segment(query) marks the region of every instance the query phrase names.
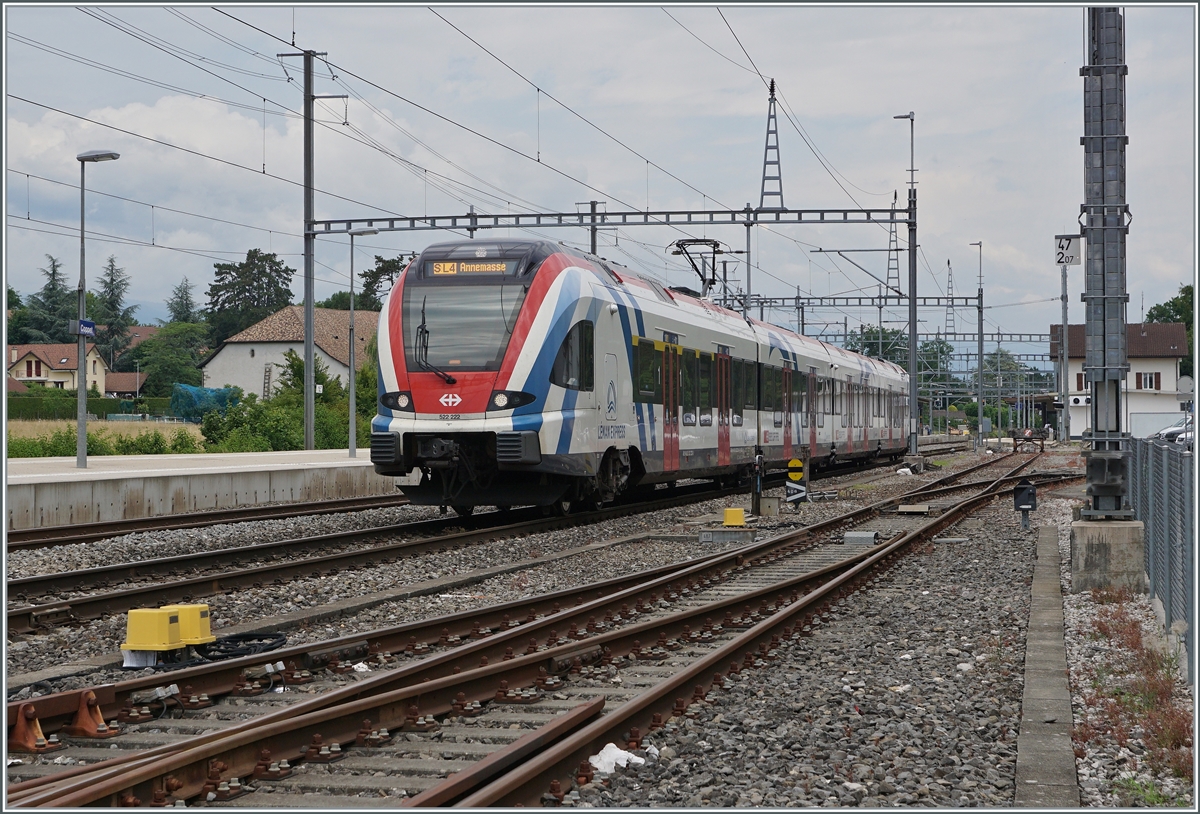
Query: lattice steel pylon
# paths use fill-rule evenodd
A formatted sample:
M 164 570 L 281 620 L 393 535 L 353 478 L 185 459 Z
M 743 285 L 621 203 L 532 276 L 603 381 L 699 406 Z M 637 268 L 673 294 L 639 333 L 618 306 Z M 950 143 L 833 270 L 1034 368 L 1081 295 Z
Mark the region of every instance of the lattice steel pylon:
M 953 306 L 948 304 L 946 309 L 945 324 L 945 333 L 949 336 L 956 334 L 955 312 Z M 951 298 L 954 296 L 953 291 L 953 279 L 952 268 L 948 259 L 947 262 L 947 288 L 946 297 Z
M 775 84 L 773 78 L 769 84 L 769 103 L 763 173 L 759 209 L 764 210 L 785 209 L 782 186 L 776 113 Z M 769 197 L 777 201 L 771 205 L 766 202 Z M 768 182 L 774 182 L 772 191 L 768 189 Z
M 889 229 L 888 267 L 887 274 L 887 287 L 897 293 L 900 289 L 900 276 L 899 272 L 897 228 L 894 215 L 896 208 L 897 194 L 894 190 L 894 195 L 891 210 L 893 214 Z
M 1129 368 L 1126 329 L 1127 316 L 1126 239 L 1131 217 L 1126 200 L 1126 133 L 1125 80 L 1126 76 L 1124 18 L 1121 7 L 1087 9 L 1088 63 L 1079 71 L 1084 80 L 1084 110 L 1085 200 L 1080 209 L 1080 223 L 1086 248 L 1084 302 L 1086 306 L 1084 377 L 1090 390 L 1091 431 L 1084 433 L 1087 482 L 1088 505 L 1080 511 L 1084 520 L 1132 520 L 1134 513 L 1128 502 L 1126 466 L 1131 435 L 1123 430 L 1123 391 Z

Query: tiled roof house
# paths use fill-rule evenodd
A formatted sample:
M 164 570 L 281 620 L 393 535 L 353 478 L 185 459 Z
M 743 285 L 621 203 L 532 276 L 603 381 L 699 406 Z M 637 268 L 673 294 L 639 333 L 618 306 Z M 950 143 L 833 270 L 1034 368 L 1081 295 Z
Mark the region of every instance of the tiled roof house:
M 61 389 L 76 389 L 77 358 L 77 343 L 34 343 L 8 346 L 9 356 L 7 368 L 8 376 L 26 384 L 34 383 Z M 95 383 L 99 392 L 105 392 L 106 378 L 109 372 L 108 365 L 90 342 L 86 347 L 86 359 L 88 366 L 86 377 L 88 389 Z
M 297 305 L 286 307 L 228 339 L 217 352 L 202 364 L 205 387 L 239 386 L 245 393 L 256 393 L 261 397 L 270 393 L 277 382 L 279 370 L 275 365 L 284 363 L 284 355 L 290 349 L 302 356 L 304 345 L 304 306 Z M 339 377 L 343 383 L 349 382 L 349 311 L 320 308 L 314 308 L 314 338 L 315 354 L 325 362 L 332 377 Z M 356 364 L 361 368 L 367 342 L 377 329 L 379 312 L 355 310 Z

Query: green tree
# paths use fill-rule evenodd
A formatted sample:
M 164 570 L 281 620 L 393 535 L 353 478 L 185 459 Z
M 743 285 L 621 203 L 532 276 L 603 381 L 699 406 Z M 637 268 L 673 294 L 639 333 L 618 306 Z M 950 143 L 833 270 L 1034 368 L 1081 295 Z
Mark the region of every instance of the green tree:
M 100 277 L 95 295 L 93 317 L 98 324 L 96 343 L 97 350 L 109 363 L 111 369 L 116 369 L 116 361 L 130 346 L 129 327 L 134 324 L 134 314 L 138 306 L 125 306 L 125 296 L 130 286 L 130 278 L 124 269 L 115 266 L 115 256 L 110 255 Z
M 882 328 L 865 324 L 849 333 L 845 345 L 846 349 L 868 356 L 885 360 L 908 369 L 908 340 L 907 333 L 900 330 Z
M 69 333 L 69 321 L 77 318 L 77 290 L 68 288 L 66 278 L 59 260 L 47 254 L 48 267 L 39 269 L 46 281 L 41 290 L 29 296 L 25 305 L 26 321 L 17 340 L 23 343 L 65 343 L 73 341 L 75 337 Z
M 297 399 L 303 400 L 304 386 L 304 359 L 293 350 L 289 349 L 284 355 L 285 360 L 283 364 L 274 364 L 279 370 L 278 387 L 272 399 L 287 402 Z M 314 384 L 321 386 L 323 392 L 315 396 L 316 401 L 330 404 L 348 399 L 347 392 L 339 377 L 330 377 L 327 364 L 318 356 L 314 356 Z
M 362 291 L 355 301 L 355 307 L 379 312 L 382 308 L 382 300 L 389 292 L 408 262 L 403 256 L 390 259 L 375 255 L 375 267 L 361 270 Z
M 216 276 L 208 291 L 208 316 L 211 332 L 211 340 L 214 347 L 240 331 L 291 304 L 293 295 L 289 284 L 296 271 L 287 266 L 273 253 L 264 253 L 257 249 L 251 249 L 243 263 L 215 263 Z
M 956 384 L 959 382 L 949 372 L 952 367 L 953 344 L 944 339 L 939 338 L 922 342 L 918 346 L 918 364 L 923 382 L 942 384 Z
M 1180 363 L 1180 375 L 1192 376 L 1194 368 L 1194 313 L 1193 284 L 1180 285 L 1179 294 L 1166 302 L 1151 307 L 1146 314 L 1146 323 L 1182 323 L 1186 326 L 1188 350 L 1187 356 Z
M 350 291 L 338 291 L 323 301 L 319 301 L 315 303 L 315 307 L 337 310 L 343 310 L 348 311 L 350 307 Z M 356 310 L 371 310 L 363 308 L 363 300 L 362 295 L 356 292 L 354 303 Z
M 11 345 L 23 343 L 24 332 L 28 324 L 28 312 L 19 294 L 11 285 L 7 285 L 5 308 L 8 312 L 6 324 L 6 343 Z
M 198 386 L 202 385 L 202 373 L 198 366 L 207 340 L 207 328 L 204 324 L 186 323 L 169 323 L 161 328 L 154 336 L 138 345 L 130 354 L 140 362 L 141 370 L 147 377 L 141 393 L 149 397 L 171 397 L 174 384 L 180 383 Z
M 195 287 L 186 276 L 172 290 L 170 298 L 166 301 L 169 317 L 168 322 L 197 323 L 201 322 L 201 316 L 192 295 L 192 291 Z

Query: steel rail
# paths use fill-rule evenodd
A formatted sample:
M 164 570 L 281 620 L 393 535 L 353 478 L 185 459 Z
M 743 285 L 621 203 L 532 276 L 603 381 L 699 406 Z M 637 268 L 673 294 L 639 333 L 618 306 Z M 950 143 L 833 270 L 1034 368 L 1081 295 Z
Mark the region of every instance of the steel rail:
M 712 499 L 737 493 L 740 489 L 715 490 L 706 485 L 675 487 L 672 497 L 612 507 L 574 515 L 546 518 L 434 537 L 388 544 L 277 563 L 272 563 L 166 582 L 157 582 L 105 593 L 88 595 L 35 605 L 22 605 L 6 609 L 8 631 L 27 634 L 43 624 L 100 618 L 134 608 L 197 598 L 305 576 L 336 575 L 342 571 L 436 551 L 443 551 L 507 535 L 523 535 L 563 529 L 688 504 L 700 497 Z M 97 572 L 108 578 L 131 566 L 136 570 L 138 563 L 26 578 L 8 582 L 9 591 L 39 595 L 56 590 L 77 590 L 86 585 L 91 573 Z M 309 546 L 352 538 L 370 538 L 386 532 L 385 528 L 373 528 L 300 539 L 300 545 Z
M 8 801 L 27 805 L 43 804 L 69 806 L 93 803 L 129 805 L 133 796 L 152 794 L 172 777 L 182 783 L 177 792 L 180 797 L 192 796 L 204 780 L 209 761 L 216 758 L 229 767 L 229 773 L 240 777 L 249 774 L 264 745 L 274 755 L 287 755 L 302 747 L 317 726 L 330 742 L 353 740 L 363 714 L 380 723 L 404 718 L 404 705 L 418 699 L 425 714 L 448 713 L 456 693 L 465 691 L 467 698 L 487 699 L 494 693 L 498 676 L 527 680 L 531 666 L 551 672 L 563 672 L 571 660 L 592 654 L 603 644 L 625 652 L 636 645 L 635 637 L 659 630 L 679 631 L 685 622 L 747 600 L 774 594 L 778 604 L 785 604 L 781 596 L 825 575 L 848 569 L 851 576 L 862 569 L 851 559 L 747 594 L 687 610 L 668 619 L 650 620 L 586 640 L 563 645 L 542 653 L 532 653 L 506 662 L 467 670 L 457 676 L 432 678 L 376 696 L 300 714 L 298 706 L 287 711 L 293 725 L 284 726 L 278 713 L 238 726 L 207 741 L 209 736 L 191 739 L 181 750 L 154 763 L 145 762 L 119 769 L 106 769 L 68 791 L 60 786 Z M 925 531 L 936 531 L 958 518 L 948 513 L 925 524 Z M 896 549 L 899 542 L 870 549 L 872 562 Z M 704 659 L 703 669 L 690 671 L 683 685 L 721 660 Z M 966 502 L 991 500 L 996 483 Z M 267 724 L 264 735 L 245 730 L 255 723 Z M 805 596 L 821 598 L 833 588 L 811 591 Z M 319 698 L 303 704 L 308 710 L 319 704 Z M 394 681 L 367 680 L 383 686 L 394 685 Z M 798 605 L 797 597 L 793 595 L 789 607 Z M 359 696 L 368 689 L 356 684 Z M 778 541 L 798 535 L 795 531 Z M 914 533 L 905 536 L 902 541 L 914 538 Z M 470 798 L 463 804 L 479 804 Z M 846 581 L 844 575 L 833 586 Z M 751 632 L 761 631 L 761 624 Z
M 294 661 L 303 667 L 317 667 L 336 655 L 340 660 L 360 656 L 366 642 L 382 650 L 400 652 L 413 639 L 420 642 L 438 642 L 444 630 L 449 637 L 467 639 L 480 629 L 505 629 L 513 621 L 524 623 L 543 610 L 579 602 L 584 595 L 600 597 L 619 593 L 634 585 L 675 572 L 686 574 L 709 560 L 733 561 L 740 557 L 753 556 L 756 551 L 773 544 L 772 539 L 743 547 L 727 553 L 664 566 L 636 574 L 555 592 L 532 600 L 516 600 L 479 610 L 470 610 L 435 618 L 283 649 L 260 655 L 228 660 L 183 670 L 158 674 L 93 688 L 105 720 L 110 720 L 131 697 L 166 683 L 193 684 L 196 692 L 207 692 L 210 696 L 228 693 L 248 668 L 260 671 L 265 662 Z M 47 695 L 34 699 L 43 731 L 51 735 L 70 722 L 79 707 L 79 698 L 85 688 Z M 792 533 L 798 540 L 825 533 L 847 523 L 860 521 L 922 492 L 918 489 L 803 528 Z M 930 483 L 932 487 L 998 462 L 988 461 Z M 8 721 L 14 721 L 22 702 L 9 702 Z
M 351 687 L 352 694 L 364 691 L 367 683 L 391 686 L 416 672 L 426 672 L 422 679 L 429 680 L 433 676 L 427 671 L 472 670 L 481 652 L 491 648 L 492 657 L 500 656 L 498 649 L 508 641 L 555 625 L 560 628 L 566 624 L 570 612 L 560 612 L 514 630 L 446 652 L 393 672 L 383 674 Z M 745 556 L 756 552 L 760 553 L 805 539 L 819 528 L 810 527 L 774 539 L 754 544 L 737 551 L 709 558 L 717 567 L 706 569 L 703 562 L 694 561 L 673 575 L 669 573 L 648 585 L 644 584 L 612 597 L 608 601 L 598 600 L 574 611 L 580 622 L 589 613 L 616 608 L 622 599 L 631 599 L 640 590 L 643 597 L 649 588 L 664 585 L 669 579 L 689 574 L 698 579 L 706 571 L 719 573 L 725 565 L 735 561 L 740 569 Z M 10 803 L 15 803 L 28 796 L 38 794 L 36 787 L 59 783 L 68 773 L 64 773 L 53 778 L 43 778 L 10 787 Z M 325 706 L 341 699 L 348 691 L 342 690 L 304 703 L 305 708 Z M 260 722 L 296 714 L 299 708 L 293 707 L 288 710 L 259 719 Z M 817 525 L 826 528 L 832 528 L 846 520 L 845 515 Z M 174 747 L 161 747 L 147 752 L 146 757 L 172 751 Z M 70 775 L 85 774 L 94 775 L 96 768 L 69 770 Z M 596 639 L 581 643 L 587 651 L 594 652 Z M 125 763 L 132 767 L 132 760 L 105 761 L 109 765 Z M 19 712 L 20 705 L 10 705 L 10 721 L 14 712 Z M 157 676 L 143 683 L 147 685 L 161 683 Z M 853 515 L 870 514 L 870 509 L 855 511 Z M 499 658 L 511 657 L 511 650 L 506 647 L 506 653 Z M 621 611 L 628 610 L 628 604 L 621 603 Z M 555 641 L 558 635 L 552 632 L 550 638 Z M 119 774 L 123 769 L 116 768 L 111 770 Z M 139 756 L 138 761 L 151 758 Z M 97 770 L 105 764 L 96 764 Z M 198 743 L 197 738 L 188 743 Z M 457 616 L 464 617 L 469 615 L 465 613 Z M 660 623 L 651 622 L 651 627 Z M 743 601 L 744 597 L 732 601 Z M 58 694 L 66 697 L 72 694 Z M 880 506 L 890 502 L 885 500 Z M 657 569 L 664 572 L 670 569 Z
M 860 562 L 776 613 L 726 645 L 693 663 L 676 675 L 617 708 L 602 718 L 483 788 L 459 801 L 455 807 L 512 806 L 544 805 L 544 798 L 557 782 L 559 795 L 570 788 L 578 766 L 610 742 L 619 741 L 635 727 L 644 732 L 653 731 L 655 714 L 664 719 L 681 705 L 687 706 L 690 686 L 692 701 L 700 700 L 711 690 L 719 687 L 720 667 L 726 662 L 736 665 L 755 654 L 764 654 L 768 660 L 770 649 L 779 639 L 794 639 L 801 636 L 787 624 L 824 600 L 834 598 L 873 568 L 886 563 L 913 542 L 930 537 L 993 499 L 997 492 L 993 485 L 918 528 L 876 548 Z M 714 680 L 708 691 L 701 682 L 714 671 Z
M 10 596 L 25 597 L 87 591 L 119 580 L 172 576 L 185 566 L 199 568 L 206 564 L 237 564 L 239 559 L 274 555 L 281 552 L 317 548 L 390 534 L 456 525 L 477 527 L 464 532 L 257 566 L 139 586 L 103 593 L 6 608 L 9 631 L 26 634 L 44 625 L 100 618 L 134 608 L 202 597 L 308 575 L 337 575 L 341 570 L 360 566 L 371 567 L 378 562 L 389 562 L 400 556 L 413 556 L 479 542 L 499 534 L 522 534 L 556 530 L 681 505 L 700 499 L 714 499 L 746 490 L 742 487 L 716 490 L 708 483 L 672 487 L 667 498 L 627 503 L 563 518 L 531 519 L 499 526 L 488 525 L 499 513 L 492 512 L 475 518 L 436 519 L 401 525 L 376 527 L 193 554 L 26 577 L 7 581 Z M 515 514 L 518 518 L 529 518 L 538 510 L 530 508 Z M 782 473 L 773 473 L 772 480 L 782 479 Z M 514 514 L 504 514 L 510 520 Z
M 408 505 L 409 501 L 399 495 L 382 495 L 294 504 L 277 504 L 177 514 L 127 520 L 38 527 L 29 529 L 8 529 L 6 537 L 6 550 L 33 549 L 88 542 L 141 532 L 195 528 L 227 523 L 280 519 L 301 516 L 351 512 Z

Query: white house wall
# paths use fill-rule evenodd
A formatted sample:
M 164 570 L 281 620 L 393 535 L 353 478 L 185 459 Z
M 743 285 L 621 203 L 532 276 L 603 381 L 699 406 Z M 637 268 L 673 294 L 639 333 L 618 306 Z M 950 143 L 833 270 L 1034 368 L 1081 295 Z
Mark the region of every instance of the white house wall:
M 1181 405 L 1176 397 L 1178 360 L 1171 358 L 1131 358 L 1130 370 L 1122 389 L 1122 427 L 1128 432 L 1131 413 L 1181 413 Z M 1078 389 L 1078 374 L 1083 373 L 1083 359 L 1071 359 L 1069 366 L 1068 399 L 1070 406 L 1071 436 L 1079 439 L 1084 431 L 1090 429 L 1091 421 L 1090 404 L 1073 405 L 1076 397 L 1082 400 L 1091 394 L 1086 382 L 1083 390 Z M 1149 374 L 1160 373 L 1161 390 L 1136 389 L 1136 377 L 1138 373 Z
M 302 357 L 304 351 L 303 344 L 270 342 L 227 343 L 202 369 L 204 374 L 203 386 L 217 388 L 229 385 L 240 387 L 245 394 L 254 393 L 263 398 L 264 369 L 266 365 L 284 365 L 286 352 L 290 349 Z M 327 366 L 330 377 L 339 378 L 344 386 L 349 380 L 349 367 L 327 355 L 317 346 L 313 354 Z M 277 390 L 281 369 L 273 366 L 271 374 L 272 390 Z

